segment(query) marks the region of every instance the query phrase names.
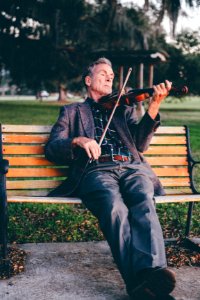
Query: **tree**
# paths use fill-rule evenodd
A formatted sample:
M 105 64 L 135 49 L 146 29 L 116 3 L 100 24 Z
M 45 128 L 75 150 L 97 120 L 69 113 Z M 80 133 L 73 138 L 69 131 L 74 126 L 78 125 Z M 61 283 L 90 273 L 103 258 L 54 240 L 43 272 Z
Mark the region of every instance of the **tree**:
M 94 49 L 102 48 L 107 49 L 135 50 L 148 49 L 150 42 L 154 36 L 155 32 L 154 27 L 152 26 L 150 18 L 146 16 L 143 10 L 139 8 L 133 8 L 125 7 L 118 3 L 120 1 L 114 0 L 98 0 L 96 9 L 94 6 L 93 14 L 89 16 L 82 23 L 80 37 L 84 43 L 88 37 L 92 39 L 92 43 L 91 47 Z
M 199 83 L 200 73 L 200 57 L 199 44 L 197 45 L 199 38 L 199 33 L 192 33 L 184 32 L 181 34 L 179 34 L 178 39 L 176 45 L 169 45 L 171 44 L 166 45 L 166 50 L 170 57 L 168 62 L 155 68 L 155 83 L 161 82 L 167 78 L 168 80 L 172 81 L 174 86 L 181 86 L 186 85 L 189 89 L 189 93 L 195 95 L 200 95 L 200 87 Z
M 183 0 L 185 1 L 177 0 L 163 0 L 157 1 L 156 7 L 153 3 L 153 1 L 145 0 L 144 7 L 144 9 L 146 12 L 153 8 L 153 12 L 157 11 L 156 16 L 155 25 L 158 29 L 159 28 L 161 23 L 162 22 L 165 15 L 166 14 L 167 14 L 171 22 L 171 31 L 173 38 L 175 35 L 176 25 L 184 2 L 185 4 L 192 8 L 200 5 L 200 1 L 198 0 Z
M 187 30 L 185 30 L 180 33 L 180 34 L 177 35 L 176 40 L 176 44 L 178 48 L 182 49 L 185 54 L 192 54 L 197 55 L 195 54 L 200 54 L 200 36 L 198 31 L 194 31 L 192 32 Z
M 200 79 L 200 37 L 199 32 L 195 31 L 193 32 L 187 31 L 185 30 L 177 36 L 176 47 L 182 51 L 184 58 L 184 67 L 183 72 L 191 93 L 194 94 L 200 94 L 199 77 Z
M 129 9 L 120 5 L 117 0 L 96 0 L 94 5 L 82 0 L 11 0 L 7 1 L 5 0 L 0 3 L 1 14 L 0 15 L 0 55 L 2 60 L 10 71 L 14 82 L 20 85 L 25 84 L 36 91 L 44 87 L 50 90 L 55 90 L 59 85 L 60 99 L 66 96 L 66 83 L 74 89 L 81 80 L 80 74 L 84 65 L 91 59 L 91 53 L 97 49 L 147 49 L 153 39 L 153 30 L 149 30 L 149 21 L 141 10 L 137 11 L 133 8 Z
M 51 90 L 58 86 L 62 87 L 60 94 L 63 94 L 63 84 L 68 80 L 74 77 L 78 71 L 78 62 L 77 53 L 75 54 L 74 48 L 77 42 L 77 33 L 79 28 L 80 20 L 84 14 L 85 5 L 83 0 L 59 0 L 55 1 L 51 0 L 40 0 L 35 1 L 31 0 L 13 1 L 2 1 L 0 7 L 1 11 L 0 18 L 0 37 L 1 41 L 0 50 L 1 59 L 5 64 L 7 68 L 11 71 L 11 76 L 18 85 L 25 83 L 30 87 L 35 90 L 39 89 L 44 85 Z M 77 60 L 77 64 L 74 64 L 75 57 Z

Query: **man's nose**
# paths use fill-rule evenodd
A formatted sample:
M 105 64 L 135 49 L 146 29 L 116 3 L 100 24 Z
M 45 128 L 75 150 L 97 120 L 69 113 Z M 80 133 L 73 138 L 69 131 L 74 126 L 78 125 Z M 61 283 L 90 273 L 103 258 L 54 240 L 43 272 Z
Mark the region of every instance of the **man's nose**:
M 109 74 L 106 78 L 106 80 L 110 82 L 111 81 L 112 81 L 111 75 L 110 77 Z

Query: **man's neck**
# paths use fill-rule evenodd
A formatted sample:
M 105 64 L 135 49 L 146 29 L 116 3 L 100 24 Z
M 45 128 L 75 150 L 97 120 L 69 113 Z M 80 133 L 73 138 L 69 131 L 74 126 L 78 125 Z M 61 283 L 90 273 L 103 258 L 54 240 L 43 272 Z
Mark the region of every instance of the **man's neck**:
M 106 96 L 104 94 L 100 94 L 100 93 L 93 91 L 88 91 L 88 97 L 93 99 L 95 102 L 100 102 L 98 101 L 102 98 L 100 97 Z

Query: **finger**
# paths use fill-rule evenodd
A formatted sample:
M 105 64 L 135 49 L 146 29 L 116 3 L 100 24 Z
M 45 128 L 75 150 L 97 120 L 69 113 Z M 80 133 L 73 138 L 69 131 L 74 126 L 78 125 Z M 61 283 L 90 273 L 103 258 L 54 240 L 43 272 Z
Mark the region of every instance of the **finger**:
M 161 92 L 161 96 L 165 96 L 168 95 L 169 91 L 168 88 L 167 88 L 165 83 L 161 83 L 160 86 L 161 91 L 159 92 Z
M 160 89 L 159 85 L 155 85 L 157 86 L 153 86 L 154 90 L 154 95 L 159 95 L 161 93 L 161 89 Z
M 166 88 L 168 91 L 171 90 L 172 84 L 173 83 L 167 80 L 165 80 L 165 84 Z
M 91 148 L 90 152 L 91 151 L 92 158 L 96 160 L 98 157 L 97 152 L 95 148 Z
M 92 158 L 92 154 L 90 146 L 90 143 L 88 143 L 84 145 L 84 148 L 89 158 Z
M 96 143 L 97 156 L 99 157 L 101 154 L 101 146 L 100 148 L 99 144 Z
M 99 155 L 99 146 L 96 141 L 91 141 L 93 142 L 89 143 L 88 148 L 89 146 L 89 150 L 91 154 L 93 159 L 98 159 Z
M 91 151 L 93 159 L 97 160 L 99 157 L 99 155 L 97 149 L 92 149 L 92 151 Z
M 88 148 L 84 148 L 89 158 L 91 159 L 92 157 L 90 150 Z
M 165 83 L 162 83 L 158 86 L 162 89 L 160 90 L 165 90 L 166 88 L 166 87 Z
M 164 96 L 168 94 L 168 89 L 166 87 L 165 83 L 160 83 L 160 84 L 156 86 L 156 94 L 159 96 Z
M 101 154 L 101 148 L 97 143 L 97 160 Z
M 94 146 L 94 150 L 96 159 L 98 159 L 101 154 L 101 149 L 99 145 L 99 143 L 98 145 L 96 141 L 95 140 Z

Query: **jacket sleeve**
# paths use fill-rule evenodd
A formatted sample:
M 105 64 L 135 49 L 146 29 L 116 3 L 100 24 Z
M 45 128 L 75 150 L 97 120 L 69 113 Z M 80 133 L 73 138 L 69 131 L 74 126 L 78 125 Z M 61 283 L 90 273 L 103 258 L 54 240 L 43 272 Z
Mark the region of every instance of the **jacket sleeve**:
M 57 121 L 53 127 L 48 141 L 46 145 L 45 146 L 45 155 L 47 159 L 55 163 L 60 164 L 67 164 L 71 162 L 74 158 L 74 154 L 72 145 L 72 141 L 73 137 L 70 137 L 70 122 L 68 109 L 65 106 L 60 109 L 60 114 Z
M 130 111 L 130 114 L 128 120 L 128 126 L 132 136 L 137 149 L 139 152 L 143 152 L 147 150 L 154 134 L 160 124 L 160 115 L 158 114 L 155 119 L 152 119 L 148 113 L 147 111 L 139 122 L 136 116 L 136 109 L 132 107 L 132 111 Z

